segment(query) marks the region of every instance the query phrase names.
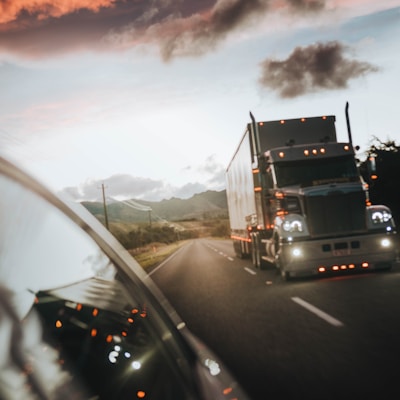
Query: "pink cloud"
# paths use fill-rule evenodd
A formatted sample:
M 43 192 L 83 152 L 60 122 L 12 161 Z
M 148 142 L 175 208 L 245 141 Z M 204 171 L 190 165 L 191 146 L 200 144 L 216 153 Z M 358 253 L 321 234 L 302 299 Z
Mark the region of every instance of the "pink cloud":
M 101 8 L 105 8 L 114 6 L 116 0 L 77 0 L 73 1 L 67 0 L 23 0 L 17 1 L 11 0 L 7 0 L 0 3 L 0 24 L 11 22 L 17 19 L 21 13 L 26 12 L 31 15 L 36 16 L 39 20 L 54 17 L 58 18 L 64 15 L 72 13 L 79 10 L 86 9 L 97 13 Z
M 383 2 L 368 0 L 204 0 L 200 1 L 190 0 L 132 0 L 128 1 L 108 0 L 6 0 L 0 1 L 0 52 L 31 58 L 38 58 L 82 50 L 101 51 L 117 51 L 135 47 L 141 44 L 153 44 L 159 47 L 161 56 L 166 61 L 179 57 L 191 57 L 201 55 L 213 50 L 233 32 L 245 27 L 256 25 L 267 15 L 278 11 L 299 18 L 303 15 L 332 17 L 333 10 L 346 18 L 386 9 L 397 4 L 399 0 L 387 0 Z

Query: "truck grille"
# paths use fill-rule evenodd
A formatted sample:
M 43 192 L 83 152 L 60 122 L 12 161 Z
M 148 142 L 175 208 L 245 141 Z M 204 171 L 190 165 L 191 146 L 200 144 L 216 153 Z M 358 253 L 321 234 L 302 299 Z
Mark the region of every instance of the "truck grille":
M 347 193 L 337 190 L 332 190 L 325 195 L 311 196 L 305 197 L 305 205 L 309 228 L 311 236 L 315 237 L 317 236 L 334 235 L 338 236 L 359 233 L 366 230 L 366 214 L 365 193 L 361 191 Z

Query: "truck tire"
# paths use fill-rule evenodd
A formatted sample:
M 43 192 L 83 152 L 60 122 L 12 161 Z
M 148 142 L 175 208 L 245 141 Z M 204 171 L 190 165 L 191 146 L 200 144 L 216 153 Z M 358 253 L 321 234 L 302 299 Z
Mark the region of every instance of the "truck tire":
M 256 238 L 254 233 L 252 233 L 250 234 L 251 240 L 251 255 L 252 265 L 256 268 L 258 268 L 257 251 Z
M 244 241 L 240 240 L 234 240 L 233 242 L 233 246 L 236 257 L 240 259 L 244 259 L 249 257 L 249 253 L 247 251 L 246 245 Z
M 285 282 L 289 281 L 291 277 L 289 272 L 281 268 L 280 271 L 280 275 L 281 273 L 282 280 L 287 281 Z
M 281 276 L 284 281 L 289 281 L 291 277 L 290 276 L 290 272 L 286 271 L 280 259 L 279 250 L 280 252 L 280 239 L 277 233 L 274 236 L 274 247 L 275 265 Z
M 263 259 L 262 260 L 261 248 L 261 244 L 260 235 L 257 233 L 253 233 L 251 234 L 252 244 L 252 252 L 251 250 L 252 260 L 253 266 L 262 270 L 265 268 L 265 263 Z

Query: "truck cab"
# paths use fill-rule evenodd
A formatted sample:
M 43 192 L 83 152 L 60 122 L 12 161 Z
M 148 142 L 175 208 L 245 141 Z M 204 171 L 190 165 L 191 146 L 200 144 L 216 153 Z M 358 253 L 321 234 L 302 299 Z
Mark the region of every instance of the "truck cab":
M 227 170 L 227 189 L 228 205 L 235 250 L 241 256 L 249 253 L 255 267 L 262 267 L 267 263 L 275 265 L 285 279 L 292 276 L 313 275 L 336 271 L 390 268 L 396 257 L 393 238 L 395 227 L 390 209 L 383 205 L 371 205 L 368 194 L 368 186 L 363 180 L 358 169 L 352 142 L 338 142 L 336 137 L 335 116 L 315 117 L 261 122 L 248 124 L 245 134 Z

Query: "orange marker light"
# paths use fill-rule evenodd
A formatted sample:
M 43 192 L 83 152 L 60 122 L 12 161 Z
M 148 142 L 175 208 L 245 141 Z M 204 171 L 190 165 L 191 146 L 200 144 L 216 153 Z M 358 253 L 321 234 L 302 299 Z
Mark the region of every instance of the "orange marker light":
M 231 387 L 227 387 L 229 388 L 226 388 L 223 390 L 223 394 L 226 395 L 232 392 L 233 389 Z

